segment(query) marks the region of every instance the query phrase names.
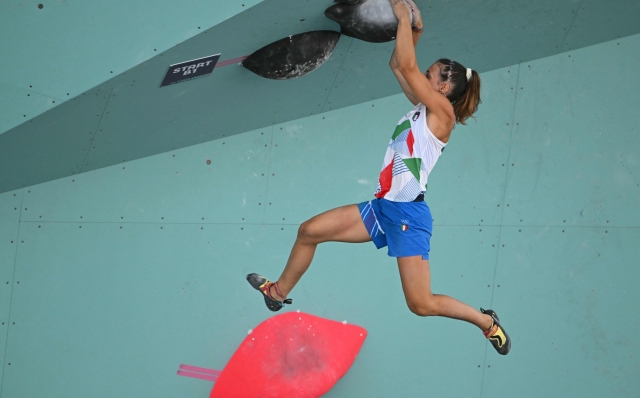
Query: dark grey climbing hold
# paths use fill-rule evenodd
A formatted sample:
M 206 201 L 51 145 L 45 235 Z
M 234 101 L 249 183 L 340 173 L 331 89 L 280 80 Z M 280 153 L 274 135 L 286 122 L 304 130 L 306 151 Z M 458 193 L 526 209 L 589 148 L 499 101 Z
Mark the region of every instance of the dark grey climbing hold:
M 341 33 L 364 41 L 378 43 L 391 41 L 395 39 L 398 23 L 398 21 L 388 0 L 363 0 L 360 2 L 349 0 L 340 0 L 338 3 L 325 10 L 325 16 L 341 25 Z
M 256 51 L 243 61 L 242 66 L 260 76 L 271 79 L 282 80 L 297 78 L 313 71 L 323 64 L 329 57 L 335 48 L 341 35 L 338 31 L 312 31 L 287 37 L 272 43 Z

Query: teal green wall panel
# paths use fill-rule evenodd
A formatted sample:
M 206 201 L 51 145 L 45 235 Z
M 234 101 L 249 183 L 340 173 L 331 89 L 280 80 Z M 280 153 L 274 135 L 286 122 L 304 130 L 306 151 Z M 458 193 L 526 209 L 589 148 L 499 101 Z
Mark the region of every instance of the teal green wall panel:
M 219 222 L 259 223 L 263 221 L 265 194 L 268 177 L 268 159 L 271 148 L 272 127 L 266 128 L 149 158 L 98 170 L 93 174 L 84 174 L 30 187 L 25 193 L 22 221 L 61 222 L 65 220 L 95 223 L 141 223 L 183 222 L 205 224 L 212 221 Z
M 204 396 L 213 384 L 175 376 L 179 364 L 183 363 L 221 369 L 247 332 L 268 315 L 244 280 L 245 267 L 237 262 L 240 253 L 244 264 L 261 262 L 281 231 L 279 227 L 167 223 L 163 224 L 77 223 L 54 223 L 25 222 L 21 231 L 22 250 L 16 269 L 17 284 L 14 294 L 9 343 L 3 397 L 64 397 Z M 284 261 L 284 249 L 269 259 Z M 70 240 L 74 242 L 75 251 L 64 250 Z
M 637 113 L 640 103 L 634 78 L 628 74 L 628 65 L 640 61 L 640 35 L 596 46 L 521 65 L 515 120 L 516 126 L 513 136 L 506 195 L 504 222 L 508 225 L 520 224 L 520 219 L 525 225 L 637 226 L 640 220 L 640 129 L 630 118 Z
M 20 222 L 20 212 L 22 196 L 22 191 L 14 191 L 0 194 L 0 302 L 0 357 L 3 361 L 3 365 L 0 371 L 0 392 L 2 389 L 2 382 L 3 378 L 5 353 L 7 337 L 10 327 L 9 317 L 11 306 L 11 298 L 15 282 L 14 277 L 14 271 L 18 242 L 18 234 Z
M 628 397 L 637 396 L 640 386 L 637 376 L 640 371 L 640 344 L 635 337 L 638 320 L 629 306 L 639 301 L 640 295 L 636 287 L 640 274 L 637 267 L 639 228 L 589 227 L 503 227 L 500 255 L 495 280 L 501 287 L 495 290 L 494 307 L 502 309 L 500 315 L 514 340 L 512 354 L 504 361 L 497 360 L 487 361 L 493 366 L 487 370 L 482 396 L 528 396 L 534 390 L 534 396 L 605 396 Z
M 634 0 L 626 0 L 618 2 L 615 4 L 609 2 L 597 0 L 583 0 L 579 10 L 575 15 L 575 19 L 567 33 L 563 46 L 563 50 L 571 50 L 584 47 L 585 43 L 593 43 L 593 38 L 598 37 L 601 42 L 636 34 L 632 26 L 637 25 L 637 14 L 640 10 L 640 3 Z M 613 7 L 621 12 L 614 17 L 610 14 Z M 611 28 L 614 24 L 618 28 Z
M 217 0 L 212 1 L 196 0 L 185 3 L 167 1 L 161 2 L 143 1 L 131 2 L 119 0 L 107 2 L 85 1 L 43 2 L 44 8 L 38 9 L 38 2 L 26 2 L 18 0 L 6 0 L 0 6 L 0 33 L 4 39 L 0 42 L 0 69 L 11 72 L 3 74 L 0 80 L 4 83 L 56 98 L 67 99 L 74 97 L 125 71 L 259 3 L 260 0 Z
M 87 92 L 78 97 L 60 105 L 56 104 L 57 108 L 27 122 L 22 126 L 29 126 L 26 130 L 14 129 L 0 136 L 2 140 L 0 163 L 0 179 L 6 184 L 18 187 L 27 179 L 39 183 L 45 182 L 80 173 L 95 136 L 108 99 L 109 91 L 98 88 Z M 48 117 L 53 111 L 62 110 L 65 114 L 65 118 Z
M 56 103 L 61 103 L 62 101 L 56 98 L 52 98 L 26 89 L 13 86 L 13 85 L 0 82 L 0 110 L 1 114 L 0 121 L 0 132 L 4 132 L 9 130 L 56 106 Z

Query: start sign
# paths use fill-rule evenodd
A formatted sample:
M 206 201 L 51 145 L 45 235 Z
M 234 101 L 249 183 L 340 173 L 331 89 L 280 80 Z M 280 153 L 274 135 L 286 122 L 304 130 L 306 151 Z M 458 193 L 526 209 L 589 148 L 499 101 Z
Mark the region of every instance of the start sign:
M 217 54 L 189 61 L 182 62 L 177 64 L 170 65 L 160 87 L 162 87 L 173 84 L 201 77 L 211 73 L 213 70 L 221 54 Z

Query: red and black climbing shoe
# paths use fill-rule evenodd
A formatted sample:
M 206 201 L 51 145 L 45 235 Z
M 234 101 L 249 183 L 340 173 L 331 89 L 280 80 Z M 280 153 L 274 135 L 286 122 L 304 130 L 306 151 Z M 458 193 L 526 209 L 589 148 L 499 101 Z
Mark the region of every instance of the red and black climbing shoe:
M 499 318 L 495 312 L 491 310 L 485 310 L 480 307 L 480 311 L 484 314 L 491 316 L 493 320 L 492 326 L 488 330 L 483 332 L 485 336 L 491 343 L 498 353 L 502 355 L 507 355 L 511 348 L 511 340 L 506 332 L 499 322 Z
M 251 273 L 253 274 L 248 274 L 246 278 L 253 288 L 261 292 L 264 298 L 266 306 L 272 311 L 278 311 L 286 304 L 292 304 L 292 299 L 285 299 L 277 285 L 277 282 L 273 283 L 268 280 L 262 276 L 255 273 Z M 270 287 L 274 285 L 277 295 L 281 297 L 284 301 L 279 301 L 273 298 L 270 291 Z

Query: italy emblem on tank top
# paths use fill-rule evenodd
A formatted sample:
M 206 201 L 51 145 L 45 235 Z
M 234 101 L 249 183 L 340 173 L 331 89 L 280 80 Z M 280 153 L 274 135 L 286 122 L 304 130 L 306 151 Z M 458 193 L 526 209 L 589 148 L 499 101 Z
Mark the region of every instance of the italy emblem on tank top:
M 427 178 L 429 173 L 435 164 L 446 144 L 439 141 L 428 128 L 426 122 L 426 109 L 423 104 L 418 104 L 415 108 L 404 116 L 396 126 L 386 151 L 382 169 L 379 176 L 378 185 L 374 196 L 397 202 L 409 202 L 414 200 L 426 190 Z

